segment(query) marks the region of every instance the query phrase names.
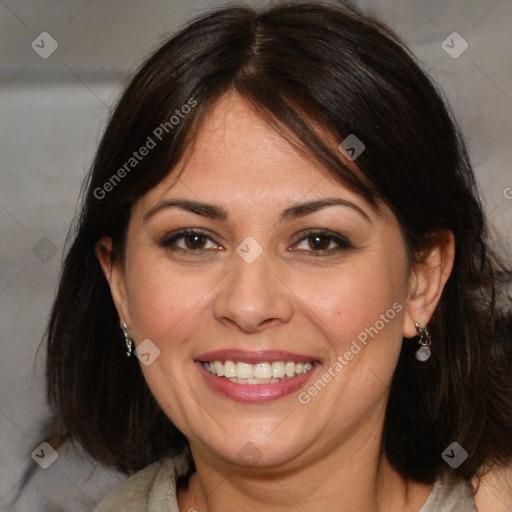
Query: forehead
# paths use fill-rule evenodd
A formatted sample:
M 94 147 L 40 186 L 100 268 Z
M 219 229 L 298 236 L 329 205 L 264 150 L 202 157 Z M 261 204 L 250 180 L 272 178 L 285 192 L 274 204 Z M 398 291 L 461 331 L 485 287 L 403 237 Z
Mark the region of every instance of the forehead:
M 238 197 L 254 203 L 265 200 L 269 201 L 296 200 L 305 197 L 311 198 L 342 193 L 344 197 L 358 198 L 359 202 L 365 201 L 331 176 L 307 155 L 302 153 L 272 127 L 249 104 L 236 94 L 230 93 L 220 98 L 207 114 L 193 142 L 187 150 L 182 160 L 170 174 L 142 198 L 141 202 L 148 205 L 171 195 L 195 196 L 199 200 L 213 197 L 225 199 Z

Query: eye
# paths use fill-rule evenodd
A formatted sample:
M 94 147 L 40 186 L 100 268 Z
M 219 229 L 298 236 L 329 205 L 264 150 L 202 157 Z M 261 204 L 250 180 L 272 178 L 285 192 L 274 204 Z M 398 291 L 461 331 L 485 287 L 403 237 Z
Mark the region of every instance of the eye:
M 212 249 L 219 250 L 221 247 L 215 242 L 211 236 L 199 230 L 190 229 L 181 231 L 169 237 L 165 238 L 160 243 L 161 246 L 171 250 L 195 251 L 212 250 Z
M 320 254 L 332 253 L 348 249 L 353 248 L 352 244 L 344 237 L 336 233 L 326 230 L 317 230 L 315 231 L 309 231 L 294 245 L 292 250 L 298 250 L 310 252 L 314 252 Z

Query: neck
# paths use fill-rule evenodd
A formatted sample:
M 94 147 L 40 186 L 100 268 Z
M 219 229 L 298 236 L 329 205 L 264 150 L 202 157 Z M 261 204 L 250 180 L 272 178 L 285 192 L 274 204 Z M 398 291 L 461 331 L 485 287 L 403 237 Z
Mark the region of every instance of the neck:
M 241 512 L 258 510 L 273 511 L 346 512 L 417 512 L 427 498 L 432 486 L 406 481 L 394 470 L 380 450 L 381 442 L 379 436 L 374 434 L 368 437 L 358 436 L 364 442 L 356 443 L 355 439 L 337 449 L 311 457 L 307 461 L 303 458 L 295 464 L 280 467 L 243 469 L 223 461 L 201 457 L 200 450 L 191 446 L 197 471 L 191 476 L 188 487 L 179 490 L 179 509 L 185 511 L 216 512 L 234 510 Z

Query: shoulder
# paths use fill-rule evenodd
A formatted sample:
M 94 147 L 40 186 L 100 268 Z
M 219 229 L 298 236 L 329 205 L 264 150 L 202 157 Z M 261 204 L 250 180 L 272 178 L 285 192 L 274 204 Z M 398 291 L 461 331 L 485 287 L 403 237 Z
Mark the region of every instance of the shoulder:
M 94 510 L 95 512 L 178 512 L 176 493 L 176 468 L 171 458 L 169 457 L 152 464 L 129 478 L 103 499 Z
M 446 473 L 437 479 L 431 493 L 422 507 L 419 512 L 478 512 L 474 501 L 469 483 L 463 480 L 454 478 L 451 474 Z

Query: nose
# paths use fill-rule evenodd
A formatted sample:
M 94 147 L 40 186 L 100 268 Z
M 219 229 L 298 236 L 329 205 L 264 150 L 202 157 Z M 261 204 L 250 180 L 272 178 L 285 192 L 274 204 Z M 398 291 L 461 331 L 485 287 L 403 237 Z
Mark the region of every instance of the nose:
M 250 264 L 237 255 L 234 255 L 235 261 L 234 266 L 222 282 L 222 286 L 214 300 L 213 310 L 215 318 L 222 323 L 235 326 L 246 333 L 258 332 L 270 326 L 288 322 L 292 318 L 293 309 L 292 292 L 288 289 L 275 270 L 270 269 L 266 256 L 262 255 Z

